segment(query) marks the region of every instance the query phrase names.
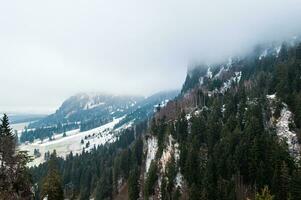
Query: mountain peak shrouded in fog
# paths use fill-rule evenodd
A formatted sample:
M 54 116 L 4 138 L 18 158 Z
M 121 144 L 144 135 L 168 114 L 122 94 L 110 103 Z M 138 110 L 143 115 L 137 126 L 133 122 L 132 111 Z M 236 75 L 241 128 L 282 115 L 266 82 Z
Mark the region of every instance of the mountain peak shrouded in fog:
M 0 110 L 7 111 L 13 111 L 17 110 L 49 112 L 58 106 L 60 102 L 69 96 L 80 91 L 102 91 L 119 94 L 149 95 L 159 90 L 179 88 L 184 80 L 187 67 L 191 62 L 203 63 L 221 62 L 232 56 L 240 56 L 251 50 L 257 44 L 274 41 L 282 41 L 300 34 L 301 2 L 295 0 L 279 1 L 275 0 L 259 1 L 241 1 L 237 0 L 223 1 L 176 1 L 168 0 L 163 2 L 158 0 L 150 2 L 133 0 L 125 1 L 60 1 L 42 2 L 31 0 L 26 2 L 18 0 L 2 3 L 0 10 L 2 16 L 0 38 L 0 69 L 6 73 L 0 78 L 5 84 L 0 85 L 0 90 L 10 94 L 0 99 Z

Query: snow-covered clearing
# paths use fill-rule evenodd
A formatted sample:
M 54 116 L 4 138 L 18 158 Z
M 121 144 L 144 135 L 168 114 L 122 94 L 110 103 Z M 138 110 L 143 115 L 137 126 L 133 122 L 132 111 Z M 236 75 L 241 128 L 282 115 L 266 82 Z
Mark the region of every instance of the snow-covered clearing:
M 54 140 L 48 141 L 50 140 L 44 140 L 43 142 L 39 140 L 29 144 L 23 144 L 19 146 L 19 150 L 28 151 L 30 156 L 34 156 L 34 149 L 38 149 L 41 154 L 41 156 L 33 160 L 29 165 L 30 166 L 37 165 L 44 162 L 44 154 L 49 151 L 51 154 L 55 149 L 58 156 L 65 158 L 71 151 L 74 153 L 81 153 L 84 147 L 86 151 L 88 151 L 95 146 L 115 141 L 116 135 L 112 132 L 114 127 L 118 122 L 125 117 L 121 117 L 113 120 L 113 121 L 99 127 L 87 131 L 81 132 L 78 129 L 66 132 L 66 137 L 64 137 L 60 134 L 54 136 Z M 90 145 L 86 148 L 85 148 L 88 141 Z M 80 144 L 82 139 L 84 140 L 84 144 Z

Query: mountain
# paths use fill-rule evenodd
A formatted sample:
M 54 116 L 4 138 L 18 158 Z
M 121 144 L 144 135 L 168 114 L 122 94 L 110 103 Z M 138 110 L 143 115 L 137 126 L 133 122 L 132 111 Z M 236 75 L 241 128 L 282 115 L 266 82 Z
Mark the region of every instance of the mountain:
M 196 66 L 189 70 L 179 98 L 170 102 L 154 116 L 145 145 L 147 147 L 145 165 L 142 171 L 144 175 L 144 198 L 169 199 L 175 195 L 184 199 L 248 199 L 255 199 L 256 193 L 258 197 L 266 186 L 270 194 L 274 195 L 275 199 L 288 199 L 290 195 L 295 199 L 299 199 L 301 190 L 297 189 L 301 179 L 300 173 L 301 113 L 301 58 L 300 53 L 301 45 L 290 45 L 284 44 L 277 47 L 272 46 L 260 51 L 256 50 L 246 57 L 231 59 L 227 62 L 214 65 Z
M 301 166 L 300 162 L 301 122 L 301 44 L 295 42 L 276 45 L 265 45 L 258 47 L 252 52 L 244 57 L 230 59 L 222 63 L 211 65 L 198 65 L 189 69 L 180 94 L 175 98 L 158 107 L 152 118 L 123 129 L 114 142 L 96 147 L 91 151 L 84 152 L 80 155 L 71 154 L 64 159 L 56 158 L 63 180 L 66 198 L 95 199 L 205 199 L 211 200 L 222 199 L 273 199 L 278 200 L 289 199 L 300 200 L 301 192 Z M 36 183 L 40 183 L 47 171 L 47 162 L 31 170 Z
M 23 142 L 28 141 L 32 142 L 36 139 L 44 139 L 48 137 L 52 137 L 54 134 L 63 133 L 76 129 L 80 129 L 81 132 L 90 130 L 96 128 L 113 121 L 114 119 L 123 118 L 117 123 L 115 128 L 118 128 L 129 123 L 134 123 L 145 120 L 154 113 L 156 105 L 162 105 L 169 100 L 174 98 L 179 92 L 175 90 L 173 91 L 160 92 L 145 98 L 137 96 L 121 96 L 92 93 L 81 93 L 73 96 L 64 101 L 57 111 L 53 114 L 29 124 L 27 128 L 21 135 L 20 141 Z
M 126 96 L 118 96 L 98 94 L 79 94 L 71 97 L 64 101 L 61 107 L 55 113 L 44 118 L 39 121 L 33 123 L 23 131 L 19 132 L 21 144 L 19 148 L 24 151 L 28 151 L 30 155 L 34 157 L 33 161 L 29 165 L 36 165 L 46 161 L 49 153 L 55 150 L 58 156 L 64 157 L 71 152 L 81 154 L 83 149 L 89 151 L 98 146 L 107 143 L 113 143 L 119 136 L 123 134 L 123 130 L 143 122 L 152 116 L 155 111 L 179 94 L 179 91 L 167 91 L 165 92 L 160 92 L 145 98 Z
M 101 120 L 101 119 L 105 120 L 119 117 L 124 115 L 134 109 L 137 102 L 141 101 L 144 97 L 134 96 L 119 96 L 103 94 L 91 93 L 81 93 L 71 97 L 64 101 L 56 112 L 34 123 L 30 124 L 29 128 L 32 128 L 57 125 L 59 123 L 63 124 L 66 123 L 84 123 L 90 121 Z
M 116 123 L 116 128 L 117 128 L 127 123 L 129 123 L 136 124 L 145 120 L 151 117 L 160 108 L 165 106 L 167 102 L 173 99 L 179 94 L 179 90 L 173 90 L 169 91 L 165 91 L 156 93 L 148 97 L 137 103 L 134 110 L 127 114 L 125 118 L 121 120 L 117 125 Z

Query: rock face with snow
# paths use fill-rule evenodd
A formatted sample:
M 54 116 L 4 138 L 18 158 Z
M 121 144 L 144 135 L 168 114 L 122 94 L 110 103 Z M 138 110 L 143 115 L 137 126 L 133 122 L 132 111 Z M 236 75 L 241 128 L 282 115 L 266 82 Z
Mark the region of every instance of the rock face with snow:
M 277 135 L 282 139 L 285 139 L 288 145 L 289 150 L 292 156 L 298 159 L 300 159 L 300 147 L 298 143 L 298 139 L 296 134 L 294 131 L 290 130 L 290 124 L 293 124 L 292 113 L 288 108 L 286 104 L 283 104 L 283 107 L 281 111 L 280 117 L 277 119 L 276 128 Z
M 280 116 L 272 121 L 271 122 L 276 129 L 277 134 L 280 139 L 285 140 L 288 145 L 289 151 L 292 156 L 297 159 L 300 159 L 300 144 L 299 146 L 298 141 L 297 134 L 289 127 L 294 126 L 293 116 L 292 112 L 289 110 L 287 104 L 283 103 L 282 104 L 282 108 L 280 112 Z M 276 94 L 271 94 L 273 95 L 268 95 L 266 96 L 270 104 L 272 115 L 273 116 L 275 112 L 275 102 L 280 101 L 277 97 Z
M 167 145 L 163 151 L 162 155 L 160 159 L 161 168 L 161 172 L 162 174 L 166 173 L 166 167 L 168 163 L 169 161 L 170 163 L 171 159 L 174 159 L 175 163 L 178 163 L 180 158 L 180 154 L 179 145 L 173 138 L 170 134 L 168 137 L 168 141 Z M 180 172 L 180 170 L 178 170 L 175 180 L 175 187 L 177 188 L 181 188 L 183 184 L 183 176 Z
M 200 179 L 204 180 L 202 176 L 206 176 L 207 172 L 204 168 L 210 167 L 210 179 L 212 170 L 219 171 L 216 166 L 223 171 L 223 167 L 233 170 L 233 157 L 243 157 L 237 164 L 237 169 L 245 171 L 243 176 L 248 177 L 252 173 L 249 169 L 253 170 L 254 163 L 248 163 L 252 155 L 253 148 L 266 158 L 255 159 L 257 166 L 270 166 L 269 155 L 271 149 L 279 145 L 287 158 L 297 161 L 300 159 L 300 145 L 298 141 L 299 121 L 295 118 L 298 113 L 288 109 L 292 107 L 291 102 L 284 103 L 286 96 L 273 94 L 262 98 L 262 94 L 272 91 L 280 94 L 282 85 L 275 83 L 283 78 L 275 68 L 282 63 L 281 46 L 277 45 L 269 48 L 264 48 L 246 58 L 229 59 L 229 61 L 214 65 L 202 65 L 189 69 L 182 89 L 180 98 L 170 102 L 154 117 L 159 123 L 158 127 L 169 127 L 166 132 L 162 131 L 155 134 L 159 139 L 159 152 L 155 158 L 157 169 L 156 173 L 157 177 L 154 186 L 155 190 L 152 199 L 159 199 L 165 194 L 164 185 L 173 184 L 173 189 L 178 188 L 184 195 L 186 187 L 191 187 L 191 182 L 198 181 L 196 173 L 190 173 L 195 169 L 200 171 L 198 167 L 202 168 L 204 173 L 199 173 Z M 154 148 L 152 136 L 146 141 L 148 146 L 146 172 L 154 157 Z M 249 128 L 255 128 L 259 125 L 260 134 L 249 132 Z M 210 149 L 211 138 L 215 137 L 214 148 Z M 288 149 L 282 148 L 282 141 L 286 141 Z M 209 157 L 211 151 L 216 152 L 216 158 Z M 260 137 L 265 138 L 268 142 L 264 144 Z M 207 186 L 202 185 L 199 189 L 200 191 Z M 280 68 L 282 73 L 287 73 L 284 69 Z M 215 115 L 210 121 L 211 114 Z M 176 163 L 169 163 L 172 159 Z M 172 176 L 167 172 L 172 171 Z M 209 160 L 215 160 L 212 164 Z M 208 122 L 213 123 L 211 127 Z M 300 96 L 296 96 L 298 101 Z M 263 149 L 261 145 L 266 145 Z M 218 190 L 216 186 L 213 190 Z M 299 84 L 298 80 L 294 80 Z M 192 146 L 195 144 L 200 146 Z
M 156 137 L 151 137 L 147 139 L 146 143 L 147 149 L 146 160 L 145 169 L 145 173 L 147 173 L 150 167 L 151 163 L 155 158 L 158 148 L 158 141 Z
M 176 161 L 174 162 L 178 162 L 179 158 L 179 152 L 178 143 L 175 143 L 175 142 L 171 135 L 169 135 L 168 138 L 168 143 L 163 151 L 162 155 L 160 159 L 161 169 L 161 170 L 164 174 L 166 170 L 166 166 L 169 161 L 173 158 Z

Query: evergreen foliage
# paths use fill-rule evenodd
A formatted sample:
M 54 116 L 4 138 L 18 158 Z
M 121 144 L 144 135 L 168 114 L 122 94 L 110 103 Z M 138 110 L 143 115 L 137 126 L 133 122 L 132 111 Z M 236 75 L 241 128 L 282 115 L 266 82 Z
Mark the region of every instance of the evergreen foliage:
M 0 199 L 32 199 L 33 195 L 31 191 L 32 181 L 31 177 L 26 166 L 31 159 L 26 152 L 22 151 L 17 151 L 16 145 L 17 145 L 15 136 L 12 131 L 9 125 L 9 119 L 5 113 L 1 120 L 0 129 Z
M 56 154 L 55 151 L 51 156 L 51 157 L 48 163 L 48 171 L 46 176 L 43 180 L 42 185 L 40 198 L 41 197 L 43 200 L 46 196 L 48 200 L 63 200 L 64 198 L 61 176 L 58 170 Z

